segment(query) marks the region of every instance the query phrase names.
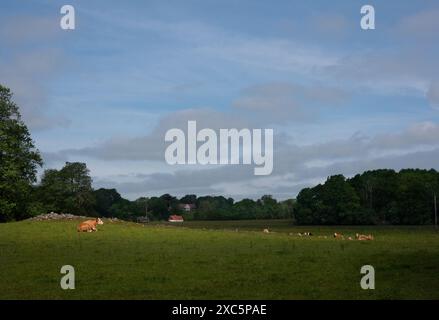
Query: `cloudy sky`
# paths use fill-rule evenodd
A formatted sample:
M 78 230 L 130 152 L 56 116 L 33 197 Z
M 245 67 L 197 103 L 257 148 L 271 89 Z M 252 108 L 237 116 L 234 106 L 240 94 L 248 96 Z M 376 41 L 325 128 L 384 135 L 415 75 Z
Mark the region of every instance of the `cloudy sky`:
M 124 196 L 130 199 L 167 193 L 182 195 L 190 193 L 228 195 L 237 199 L 271 194 L 282 199 L 294 197 L 301 188 L 324 181 L 328 175 L 340 173 L 350 176 L 368 169 L 414 167 L 439 169 L 439 1 L 254 1 L 208 0 L 190 1 L 23 1 L 1 0 L 0 5 L 0 83 L 11 88 L 45 162 L 44 168 L 60 168 L 66 160 L 87 162 L 96 187 L 115 187 Z M 165 132 L 171 128 L 187 128 L 187 120 L 196 120 L 198 128 L 274 128 L 274 170 L 270 176 L 253 176 L 253 165 L 222 166 L 168 165 L 164 160 Z M 376 13 L 376 29 L 365 31 L 360 28 L 360 7 L 365 4 L 374 5 Z M 76 12 L 76 29 L 67 31 L 60 28 L 60 7 L 65 4 L 73 5 Z

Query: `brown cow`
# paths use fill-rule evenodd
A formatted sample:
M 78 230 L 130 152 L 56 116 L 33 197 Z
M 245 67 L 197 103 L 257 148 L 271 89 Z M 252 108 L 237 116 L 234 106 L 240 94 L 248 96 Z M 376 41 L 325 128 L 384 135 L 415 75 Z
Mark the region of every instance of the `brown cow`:
M 103 221 L 99 218 L 97 218 L 93 220 L 88 220 L 83 222 L 80 224 L 79 225 L 77 229 L 78 232 L 90 232 L 97 231 L 96 225 L 103 225 Z

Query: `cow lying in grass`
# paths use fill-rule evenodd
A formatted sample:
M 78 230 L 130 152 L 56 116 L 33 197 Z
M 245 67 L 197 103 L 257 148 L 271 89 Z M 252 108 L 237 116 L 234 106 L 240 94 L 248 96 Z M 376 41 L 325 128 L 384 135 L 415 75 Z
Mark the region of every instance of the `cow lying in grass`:
M 373 234 L 372 236 L 371 234 L 367 235 L 359 234 L 357 233 L 355 237 L 356 240 L 361 240 L 359 241 L 368 240 L 374 240 Z M 345 240 L 345 238 L 343 234 L 339 233 L 334 233 L 333 237 L 337 239 L 340 239 Z M 349 240 L 353 240 L 353 238 L 349 236 L 347 239 Z
M 356 237 L 356 239 L 359 240 L 374 240 L 374 239 L 373 235 L 369 234 L 369 235 L 358 234 L 357 232 Z
M 78 232 L 90 232 L 97 231 L 96 225 L 103 225 L 103 221 L 99 218 L 97 218 L 93 220 L 88 220 L 83 222 L 80 224 L 79 225 L 77 229 Z

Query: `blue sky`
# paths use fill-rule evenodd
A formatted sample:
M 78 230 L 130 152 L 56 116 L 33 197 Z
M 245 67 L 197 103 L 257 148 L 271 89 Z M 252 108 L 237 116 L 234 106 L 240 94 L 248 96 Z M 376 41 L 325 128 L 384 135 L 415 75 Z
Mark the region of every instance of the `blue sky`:
M 143 1 L 7 1 L 0 2 L 0 83 L 11 88 L 45 162 L 45 168 L 60 168 L 65 161 L 86 161 L 97 187 L 115 187 L 127 198 L 157 195 L 168 192 L 178 195 L 190 193 L 231 195 L 237 199 L 271 194 L 280 198 L 294 197 L 302 187 L 321 182 L 330 174 L 341 173 L 348 176 L 364 170 L 384 167 L 399 168 L 407 167 L 438 168 L 439 114 L 439 3 L 431 1 Z M 273 174 L 267 177 L 255 177 L 251 166 L 168 166 L 164 159 L 164 131 L 174 127 L 184 127 L 188 120 L 197 120 L 200 127 L 221 128 L 273 128 L 275 133 L 275 162 Z M 76 30 L 64 31 L 59 27 L 60 7 L 65 4 L 73 5 L 76 12 Z M 360 7 L 365 4 L 374 5 L 376 13 L 376 29 L 365 31 L 360 28 Z

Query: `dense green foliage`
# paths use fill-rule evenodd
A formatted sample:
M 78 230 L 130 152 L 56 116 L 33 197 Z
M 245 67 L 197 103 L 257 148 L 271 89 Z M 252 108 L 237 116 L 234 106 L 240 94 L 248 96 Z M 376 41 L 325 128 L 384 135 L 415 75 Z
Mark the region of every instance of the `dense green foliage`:
M 439 195 L 439 174 L 436 170 L 405 169 L 398 172 L 385 169 L 364 172 L 349 179 L 339 175 L 329 177 L 324 184 L 320 184 L 312 188 L 305 188 L 298 194 L 295 215 L 296 221 L 301 224 L 430 224 L 434 222 L 435 211 L 434 203 L 435 195 Z
M 114 210 L 114 209 L 115 208 L 111 209 L 113 205 L 119 202 L 121 202 L 122 198 L 120 194 L 118 193 L 116 189 L 107 189 L 101 188 L 93 192 L 95 196 L 96 201 L 96 205 L 95 207 L 97 211 L 98 212 L 103 216 L 107 217 L 111 215 L 111 211 Z
M 268 195 L 264 195 L 258 200 L 246 199 L 236 202 L 231 198 L 227 198 L 220 196 L 209 196 L 199 197 L 196 201 L 197 208 L 193 214 L 193 218 L 197 220 L 218 220 L 261 219 L 284 218 L 292 218 L 292 205 L 288 205 L 289 202 L 279 202 Z
M 128 220 L 133 220 L 139 217 L 146 217 L 150 220 L 166 220 L 169 216 L 174 214 L 183 215 L 185 220 L 220 220 L 253 219 L 292 218 L 293 202 L 289 201 L 279 202 L 267 195 L 256 201 L 248 199 L 243 200 L 235 203 L 233 199 L 220 196 L 209 196 L 197 197 L 194 195 L 187 195 L 179 199 L 168 194 L 157 197 L 146 198 L 142 197 L 134 201 L 130 201 L 122 198 L 114 189 L 100 189 L 94 192 L 100 195 L 96 197 L 96 211 L 100 216 L 109 217 L 116 217 Z M 182 206 L 186 204 L 191 204 L 195 206 L 189 211 L 183 210 Z M 189 199 L 193 200 L 190 202 L 185 202 Z M 116 194 L 112 198 L 110 194 Z M 109 195 L 105 198 L 103 194 Z
M 30 204 L 30 197 L 32 185 L 36 178 L 37 167 L 42 165 L 42 161 L 38 151 L 35 148 L 27 127 L 22 120 L 17 106 L 11 101 L 12 95 L 10 90 L 0 85 L 0 222 L 15 219 L 19 219 L 25 217 L 27 212 L 31 211 Z
M 94 211 L 95 199 L 91 183 L 93 183 L 85 163 L 76 162 L 72 163 L 67 162 L 61 170 L 50 169 L 45 171 L 42 177 L 40 185 L 35 188 L 35 194 L 38 195 L 37 200 L 46 211 L 65 212 L 72 213 L 80 215 L 89 214 Z

